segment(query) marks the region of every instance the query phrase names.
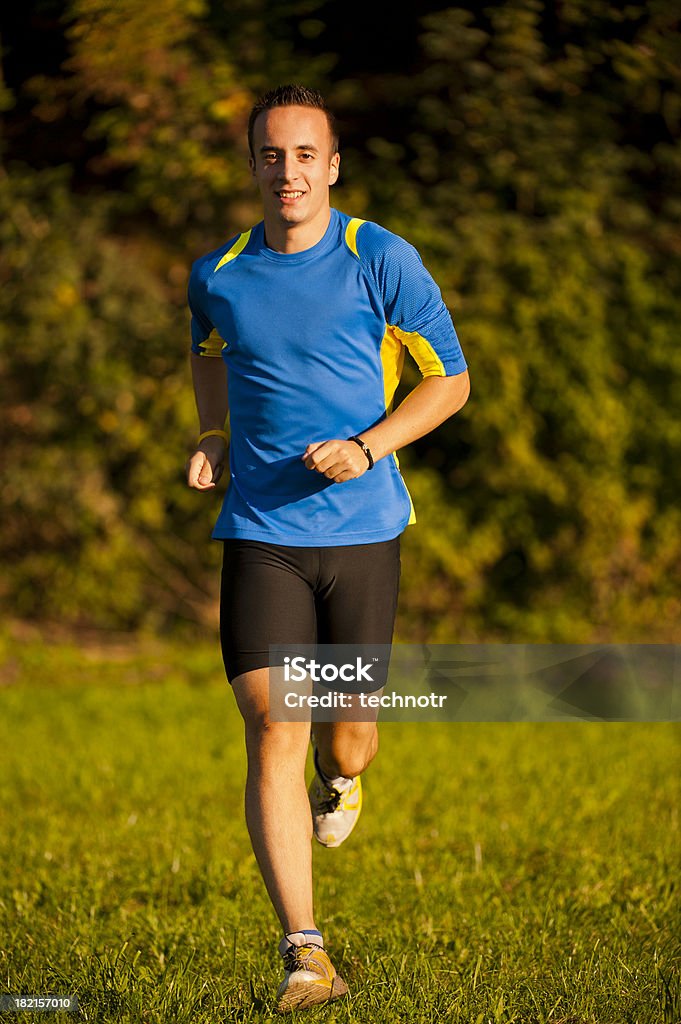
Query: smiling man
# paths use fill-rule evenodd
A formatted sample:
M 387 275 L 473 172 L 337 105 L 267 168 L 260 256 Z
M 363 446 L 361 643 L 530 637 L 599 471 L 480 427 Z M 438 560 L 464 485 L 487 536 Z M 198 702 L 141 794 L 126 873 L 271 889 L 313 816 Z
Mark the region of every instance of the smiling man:
M 355 827 L 362 805 L 361 774 L 378 751 L 376 723 L 345 721 L 314 724 L 314 778 L 308 795 L 303 774 L 310 740 L 310 722 L 273 722 L 269 716 L 270 644 L 391 644 L 400 576 L 399 537 L 415 513 L 394 452 L 432 430 L 465 405 L 469 391 L 467 367 L 452 322 L 436 285 L 412 245 L 376 224 L 348 216 L 330 206 L 330 188 L 338 179 L 340 160 L 334 120 L 320 94 L 299 86 L 282 86 L 265 95 L 253 108 L 249 123 L 250 168 L 262 198 L 264 220 L 194 263 L 188 287 L 192 321 L 192 369 L 201 436 L 187 467 L 188 485 L 204 492 L 216 487 L 229 443 L 229 484 L 213 535 L 224 542 L 221 600 L 221 640 L 226 672 L 244 721 L 247 754 L 246 819 L 256 859 L 284 934 L 279 947 L 286 971 L 277 996 L 279 1011 L 307 1008 L 345 995 L 347 986 L 334 969 L 313 915 L 311 835 L 328 848 L 340 845 Z M 391 406 L 407 350 L 415 360 L 424 378 L 394 412 Z

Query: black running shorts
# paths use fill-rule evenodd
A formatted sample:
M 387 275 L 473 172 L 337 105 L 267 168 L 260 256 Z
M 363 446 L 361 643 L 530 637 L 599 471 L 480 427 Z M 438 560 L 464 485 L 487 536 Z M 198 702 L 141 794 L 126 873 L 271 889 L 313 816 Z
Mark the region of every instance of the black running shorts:
M 270 666 L 269 644 L 390 644 L 392 640 L 400 577 L 400 536 L 388 541 L 356 545 L 329 547 L 294 547 L 249 540 L 225 539 L 221 589 L 220 630 L 224 664 L 229 681 L 246 672 Z

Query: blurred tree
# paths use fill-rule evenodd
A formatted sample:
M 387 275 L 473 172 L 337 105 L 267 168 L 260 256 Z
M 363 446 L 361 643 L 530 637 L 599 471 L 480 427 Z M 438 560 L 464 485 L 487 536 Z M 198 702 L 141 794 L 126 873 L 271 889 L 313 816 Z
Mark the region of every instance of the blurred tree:
M 116 172 L 126 171 L 127 212 L 152 211 L 161 222 L 174 228 L 192 218 L 205 223 L 215 216 L 217 197 L 231 196 L 244 190 L 246 181 L 239 150 L 253 96 L 242 83 L 230 53 L 218 45 L 204 23 L 206 4 L 201 0 L 163 0 L 151 7 L 134 0 L 71 0 L 64 26 L 70 54 L 63 64 L 63 73 L 56 76 L 34 75 L 25 87 L 37 99 L 32 112 L 47 123 L 64 115 L 69 108 L 83 115 L 89 102 L 86 137 L 106 143 L 89 158 L 88 171 L 104 180 Z
M 182 466 L 186 440 L 194 434 L 194 415 L 183 344 L 184 312 L 173 308 L 155 265 L 155 253 L 139 243 L 105 234 L 112 212 L 105 200 L 86 201 L 69 196 L 64 172 L 52 171 L 21 175 L 16 170 L 11 177 L 0 173 L 0 239 L 3 256 L 0 265 L 0 372 L 5 400 L 0 408 L 0 443 L 3 455 L 3 478 L 0 493 L 0 556 L 4 564 L 0 598 L 12 614 L 110 627 L 156 626 L 178 616 L 205 621 L 213 615 L 214 589 L 205 571 L 208 560 L 216 564 L 217 552 L 206 550 L 212 512 L 183 486 Z
M 349 212 L 381 221 L 415 243 L 444 289 L 471 367 L 472 398 L 461 414 L 401 457 L 421 526 L 405 532 L 406 573 L 397 635 L 404 640 L 675 640 L 680 611 L 681 523 L 678 481 L 681 358 L 675 336 L 681 315 L 679 14 L 664 0 L 642 5 L 514 0 L 494 5 L 428 3 L 380 26 L 380 46 L 374 9 L 324 0 L 163 0 L 153 9 L 131 0 L 38 0 L 12 12 L 4 40 L 5 170 L 0 178 L 0 372 L 8 399 L 0 411 L 4 479 L 0 499 L 1 603 L 14 614 L 124 627 L 212 620 L 220 546 L 207 542 L 215 505 L 184 489 L 181 462 L 195 429 L 187 362 L 186 282 L 191 260 L 260 217 L 246 168 L 245 123 L 253 96 L 278 81 L 303 79 L 326 90 L 342 118 L 344 181 L 335 201 Z M 417 380 L 411 367 L 402 391 Z
M 409 635 L 445 639 L 465 635 L 576 640 L 590 636 L 640 640 L 675 637 L 680 611 L 681 527 L 678 478 L 681 359 L 674 341 L 679 314 L 679 53 L 678 17 L 669 3 L 642 7 L 566 2 L 557 7 L 534 0 L 514 0 L 503 5 L 454 7 L 426 16 L 419 69 L 409 77 L 397 71 L 372 77 L 369 101 L 364 82 L 340 82 L 336 94 L 347 118 L 356 102 L 366 139 L 362 152 L 351 153 L 351 175 L 361 181 L 363 208 L 416 243 L 445 289 L 471 366 L 472 398 L 460 417 L 410 448 L 402 460 L 430 528 L 405 533 L 405 547 L 417 574 L 403 595 L 402 610 Z

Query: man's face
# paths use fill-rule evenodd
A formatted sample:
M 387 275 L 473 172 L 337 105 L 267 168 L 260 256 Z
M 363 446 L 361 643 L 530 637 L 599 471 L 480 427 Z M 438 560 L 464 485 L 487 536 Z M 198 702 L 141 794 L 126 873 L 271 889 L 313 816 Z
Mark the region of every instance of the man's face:
M 262 197 L 266 221 L 273 217 L 281 223 L 291 226 L 308 223 L 325 214 L 329 207 L 329 187 L 337 181 L 340 155 L 332 152 L 332 143 L 326 115 L 319 109 L 297 106 L 275 108 L 260 114 L 254 124 L 253 137 L 254 156 L 250 160 L 250 166 Z

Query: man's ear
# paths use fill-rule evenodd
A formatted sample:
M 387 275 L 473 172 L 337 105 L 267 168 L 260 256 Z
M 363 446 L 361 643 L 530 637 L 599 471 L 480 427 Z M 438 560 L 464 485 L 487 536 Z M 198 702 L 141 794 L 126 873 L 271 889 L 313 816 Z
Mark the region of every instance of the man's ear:
M 255 160 L 253 156 L 249 156 L 248 165 L 252 176 L 255 176 L 255 171 L 256 169 L 255 164 Z
M 335 153 L 332 158 L 329 171 L 329 185 L 334 185 L 339 176 L 340 155 L 339 153 Z

